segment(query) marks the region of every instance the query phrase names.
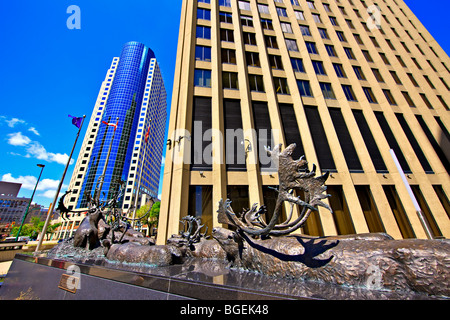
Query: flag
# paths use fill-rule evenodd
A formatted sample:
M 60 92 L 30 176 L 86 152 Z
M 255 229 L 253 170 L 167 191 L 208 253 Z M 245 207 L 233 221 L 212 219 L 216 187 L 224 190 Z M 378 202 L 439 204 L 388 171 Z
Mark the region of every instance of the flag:
M 114 127 L 114 131 L 116 131 L 118 124 L 118 120 L 116 124 L 112 123 L 109 123 L 105 121 L 102 121 L 102 123 L 107 125 L 110 126 Z
M 79 128 L 80 128 L 83 120 L 83 117 L 76 117 L 69 115 L 67 116 L 72 118 L 72 124 Z
M 150 125 L 149 127 L 146 134 L 145 135 L 145 142 L 148 143 L 149 136 L 150 130 Z

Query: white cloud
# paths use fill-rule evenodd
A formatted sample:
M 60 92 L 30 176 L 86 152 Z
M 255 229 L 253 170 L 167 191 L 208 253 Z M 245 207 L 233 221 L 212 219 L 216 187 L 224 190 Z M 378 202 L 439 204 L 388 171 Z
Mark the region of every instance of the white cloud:
M 31 127 L 27 130 L 33 133 L 38 136 L 40 136 L 40 134 L 36 129 L 35 127 Z
M 26 152 L 25 157 L 30 158 L 35 158 L 40 160 L 44 160 L 48 162 L 55 162 L 66 166 L 69 156 L 66 154 L 48 152 L 43 145 L 36 141 L 33 141 L 28 137 L 19 132 L 16 133 L 10 134 L 7 135 L 9 144 L 15 146 L 19 146 L 26 147 Z M 71 159 L 71 164 L 75 163 L 73 159 Z M 18 154 L 12 152 L 9 154 Z
M 17 178 L 14 178 L 11 173 L 7 173 L 2 176 L 2 181 L 9 182 L 20 183 L 22 184 L 22 188 L 30 190 L 33 190 L 36 184 L 37 180 L 37 178 L 33 176 L 21 176 Z
M 41 179 L 38 185 L 37 190 L 43 192 L 37 195 L 39 196 L 45 197 L 53 200 L 60 181 L 51 179 Z M 11 173 L 7 173 L 2 176 L 2 181 L 8 182 L 21 183 L 23 189 L 34 190 L 35 186 L 36 186 L 37 178 L 33 176 L 19 176 L 18 178 L 14 178 Z M 62 188 L 63 190 L 68 188 L 68 185 L 63 185 Z M 61 191 L 59 197 L 63 195 Z
M 18 124 L 23 124 L 27 123 L 23 120 L 17 118 L 13 118 L 10 120 L 5 120 L 7 123 L 9 127 L 13 128 Z
M 31 139 L 24 135 L 23 136 L 21 132 L 17 132 L 17 133 L 8 134 L 8 144 L 15 146 L 24 146 L 28 145 L 31 141 Z

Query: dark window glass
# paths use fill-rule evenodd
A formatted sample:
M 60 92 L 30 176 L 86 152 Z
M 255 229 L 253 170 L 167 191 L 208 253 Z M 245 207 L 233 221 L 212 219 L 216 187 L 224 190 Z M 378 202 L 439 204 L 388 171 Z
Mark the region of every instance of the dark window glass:
M 351 137 L 340 109 L 338 108 L 329 108 L 329 111 L 337 134 L 346 162 L 350 172 L 363 172 L 363 169 L 359 160 L 359 158 L 353 143 Z
M 227 170 L 233 171 L 238 170 L 238 171 L 246 169 L 245 154 L 245 143 L 243 133 L 240 100 L 224 100 L 224 123 L 226 132 L 225 137 L 225 146 L 226 166 Z
M 387 173 L 388 171 L 374 138 L 371 132 L 367 122 L 362 111 L 360 110 L 352 110 L 362 136 L 371 158 L 373 164 L 375 168 L 378 173 Z
M 396 114 L 396 116 L 406 135 L 413 149 L 423 168 L 426 173 L 433 173 L 433 171 L 424 154 L 413 133 L 407 123 L 403 115 L 401 114 Z
M 304 155 L 304 151 L 302 143 L 299 129 L 294 110 L 293 105 L 289 104 L 280 104 L 279 107 L 282 122 L 283 126 L 284 134 L 286 142 L 286 147 L 295 142 L 296 147 L 292 155 L 293 160 L 299 159 L 299 158 Z
M 267 147 L 272 149 L 273 145 L 271 128 L 270 117 L 268 108 L 267 103 L 261 102 L 253 102 L 253 109 L 254 127 L 256 131 L 258 144 L 257 149 L 259 152 L 259 157 L 260 168 L 262 169 L 271 168 L 272 164 L 269 157 L 265 153 L 260 151 Z
M 389 145 L 394 151 L 402 168 L 405 173 L 411 173 L 411 172 L 410 168 L 396 139 L 389 125 L 382 112 L 375 112 L 375 115 L 384 134 L 387 141 L 388 141 Z
M 194 97 L 193 112 L 192 118 L 193 120 L 193 126 L 191 132 L 191 170 L 203 170 L 208 171 L 212 170 L 212 163 L 211 161 L 212 157 L 210 145 L 212 137 L 206 137 L 205 132 L 212 128 L 212 119 L 211 115 L 212 111 L 211 106 L 211 98 L 199 97 Z M 205 150 L 209 147 L 210 150 L 205 153 Z
M 308 123 L 312 137 L 314 137 L 313 141 L 321 170 L 324 171 L 336 171 L 336 167 L 334 161 L 328 142 L 317 107 L 309 106 L 304 107 Z

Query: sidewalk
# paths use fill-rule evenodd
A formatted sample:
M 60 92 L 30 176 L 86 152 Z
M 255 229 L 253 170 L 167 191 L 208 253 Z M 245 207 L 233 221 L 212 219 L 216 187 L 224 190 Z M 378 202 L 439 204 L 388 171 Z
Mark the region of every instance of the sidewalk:
M 6 262 L 0 262 L 0 277 L 1 275 L 5 275 L 7 274 L 10 267 L 12 263 L 12 261 L 8 261 Z

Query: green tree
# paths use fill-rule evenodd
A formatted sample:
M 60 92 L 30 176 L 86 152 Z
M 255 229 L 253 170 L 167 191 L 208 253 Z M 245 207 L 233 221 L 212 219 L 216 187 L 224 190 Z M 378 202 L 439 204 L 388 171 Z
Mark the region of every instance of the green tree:
M 157 227 L 160 209 L 160 202 L 157 202 L 152 205 L 151 204 L 140 207 L 136 212 L 136 217 L 139 218 L 146 216 L 141 221 L 142 225 L 143 225 L 147 224 L 150 231 L 153 227 Z
M 31 223 L 23 225 L 20 236 L 27 236 L 31 239 L 35 240 L 44 227 L 45 221 L 41 221 L 38 217 L 32 217 L 31 219 Z M 49 225 L 45 233 L 46 237 L 48 238 L 50 234 L 54 233 L 57 227 L 58 228 L 61 224 L 62 223 L 58 223 L 53 225 Z M 13 236 L 17 236 L 18 230 L 19 230 L 19 226 L 15 226 L 12 230 L 12 232 Z

